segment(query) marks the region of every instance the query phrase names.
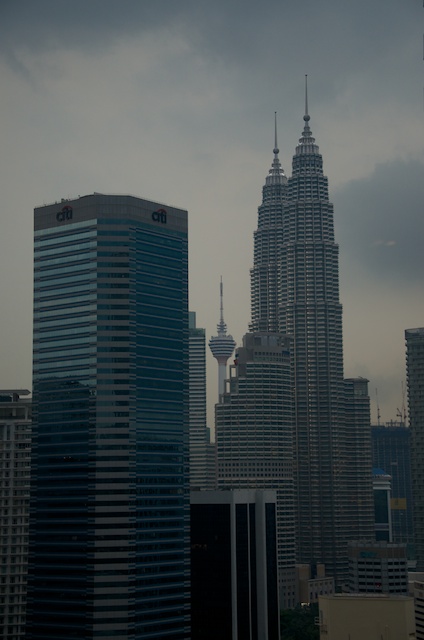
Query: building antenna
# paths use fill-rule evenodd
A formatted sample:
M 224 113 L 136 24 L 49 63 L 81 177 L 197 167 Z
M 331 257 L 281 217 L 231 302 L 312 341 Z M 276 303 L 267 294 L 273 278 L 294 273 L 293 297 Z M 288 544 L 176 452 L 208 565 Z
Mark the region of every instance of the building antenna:
M 309 116 L 308 111 L 308 95 L 307 78 L 307 74 L 305 74 L 305 116 Z
M 403 380 L 401 381 L 402 399 L 402 410 L 403 422 L 406 427 L 407 414 L 406 410 L 405 395 L 406 390 L 405 389 L 405 385 Z
M 277 113 L 276 111 L 274 112 L 275 118 L 275 140 L 274 149 L 273 151 L 275 155 L 278 155 L 279 151 L 277 137 Z
M 225 323 L 224 324 L 223 305 L 223 286 L 222 275 L 220 278 L 220 324 L 222 328 Z

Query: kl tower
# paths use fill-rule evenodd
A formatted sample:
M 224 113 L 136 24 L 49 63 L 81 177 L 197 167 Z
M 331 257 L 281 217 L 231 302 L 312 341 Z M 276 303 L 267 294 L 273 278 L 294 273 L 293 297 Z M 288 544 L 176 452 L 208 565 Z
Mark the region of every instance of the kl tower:
M 234 350 L 236 343 L 232 336 L 227 334 L 227 326 L 224 321 L 223 312 L 223 287 L 222 278 L 221 276 L 220 289 L 220 320 L 217 326 L 217 331 L 218 335 L 210 338 L 209 346 L 214 357 L 218 363 L 218 390 L 219 396 L 224 393 L 224 389 L 226 376 L 226 368 L 227 362 Z

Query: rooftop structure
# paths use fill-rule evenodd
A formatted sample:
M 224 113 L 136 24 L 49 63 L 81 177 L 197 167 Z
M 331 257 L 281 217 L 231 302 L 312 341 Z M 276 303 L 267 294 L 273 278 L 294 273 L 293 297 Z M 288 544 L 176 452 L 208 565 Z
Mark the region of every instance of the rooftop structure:
M 319 616 L 320 640 L 379 640 L 383 639 L 412 640 L 416 639 L 415 628 L 414 601 L 412 597 L 397 595 L 369 594 L 336 594 L 329 596 L 323 596 L 319 598 Z

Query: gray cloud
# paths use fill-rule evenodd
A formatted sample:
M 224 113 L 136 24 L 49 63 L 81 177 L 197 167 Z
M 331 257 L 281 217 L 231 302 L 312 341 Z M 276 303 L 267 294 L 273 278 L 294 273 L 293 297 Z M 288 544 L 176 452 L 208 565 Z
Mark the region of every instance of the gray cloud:
M 397 160 L 378 165 L 370 176 L 349 183 L 335 193 L 334 202 L 339 213 L 338 238 L 340 244 L 343 248 L 344 258 L 348 264 L 356 263 L 360 269 L 375 280 L 381 279 L 395 281 L 398 285 L 411 286 L 422 283 L 424 275 L 424 267 L 422 241 L 424 234 L 424 162 Z

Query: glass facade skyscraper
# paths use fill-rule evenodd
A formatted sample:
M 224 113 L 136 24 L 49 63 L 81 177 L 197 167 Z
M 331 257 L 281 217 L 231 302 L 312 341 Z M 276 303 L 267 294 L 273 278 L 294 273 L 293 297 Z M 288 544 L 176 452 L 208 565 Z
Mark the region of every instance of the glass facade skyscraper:
M 34 284 L 34 378 L 33 465 L 29 559 L 27 637 L 31 639 L 96 638 L 120 640 L 155 638 L 175 640 L 189 637 L 188 580 L 188 339 L 187 212 L 129 196 L 93 195 L 35 209 Z

